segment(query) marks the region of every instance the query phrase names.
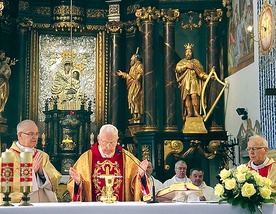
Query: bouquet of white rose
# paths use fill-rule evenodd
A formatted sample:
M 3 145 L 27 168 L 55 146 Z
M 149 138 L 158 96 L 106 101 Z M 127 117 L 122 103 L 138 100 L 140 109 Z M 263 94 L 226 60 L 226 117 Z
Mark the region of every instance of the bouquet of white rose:
M 262 203 L 275 203 L 275 199 L 276 193 L 271 190 L 270 186 L 272 182 L 269 178 L 262 177 L 255 171 L 251 171 L 244 163 L 235 168 L 229 170 L 225 169 L 221 170 L 220 175 L 219 173 L 221 183 L 217 184 L 214 189 L 215 189 L 215 194 L 221 197 L 220 203 L 226 200 L 230 204 L 235 206 L 240 205 L 244 209 L 249 209 L 250 213 L 252 214 L 256 213 L 256 207 L 262 213 Z

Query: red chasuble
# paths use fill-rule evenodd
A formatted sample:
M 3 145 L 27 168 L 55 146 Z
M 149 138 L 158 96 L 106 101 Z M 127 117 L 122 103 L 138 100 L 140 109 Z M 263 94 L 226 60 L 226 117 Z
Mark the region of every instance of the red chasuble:
M 106 185 L 104 176 L 108 176 L 112 175 L 117 177 L 114 178 L 114 183 L 112 188 L 113 190 L 113 195 L 116 196 L 118 201 L 123 201 L 123 174 L 124 176 L 123 168 L 124 170 L 123 163 L 123 159 L 122 152 L 120 153 L 115 153 L 113 157 L 111 158 L 105 158 L 100 155 L 98 148 L 98 143 L 97 143 L 92 146 L 91 150 L 93 155 L 92 164 L 92 173 L 93 171 L 92 178 L 92 200 L 95 201 L 100 201 L 100 197 L 105 194 L 105 187 Z M 121 146 L 117 146 L 116 151 L 122 149 Z
M 259 174 L 260 175 L 263 177 L 268 177 L 268 175 L 270 171 L 273 164 L 275 164 L 275 162 L 271 160 L 262 168 L 257 170 L 257 171 Z M 254 170 L 251 166 L 250 162 L 251 164 L 250 160 L 247 165 L 250 169 L 250 170 Z

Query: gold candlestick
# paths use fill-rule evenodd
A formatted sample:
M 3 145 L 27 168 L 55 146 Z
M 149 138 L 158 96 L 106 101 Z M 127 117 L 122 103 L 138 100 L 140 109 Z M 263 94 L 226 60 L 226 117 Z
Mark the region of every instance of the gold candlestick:
M 1 171 L 1 190 L 4 195 L 3 199 L 4 203 L 0 206 L 14 206 L 8 202 L 12 199 L 9 196 L 12 191 L 13 179 L 13 171 L 14 165 L 12 155 L 10 152 L 3 152 L 2 155 L 1 160 L 2 158 Z
M 28 152 L 21 152 L 20 155 L 20 177 L 21 191 L 24 195 L 22 198 L 23 202 L 18 206 L 31 206 L 33 205 L 29 203 L 30 197 L 29 199 L 28 195 L 32 190 L 32 153 Z

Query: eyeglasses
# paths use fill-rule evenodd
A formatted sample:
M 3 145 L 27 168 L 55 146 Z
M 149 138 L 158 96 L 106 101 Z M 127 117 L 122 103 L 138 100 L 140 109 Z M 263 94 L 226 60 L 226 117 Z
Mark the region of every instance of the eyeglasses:
M 183 171 L 188 169 L 185 167 L 176 167 L 175 169 L 179 170 L 183 170 Z
M 20 132 L 22 133 L 29 136 L 34 137 L 39 137 L 40 133 L 38 131 L 37 133 L 31 132 L 28 133 L 24 132 Z
M 248 151 L 248 152 L 252 150 L 253 151 L 255 152 L 256 151 L 267 147 L 248 147 L 247 146 L 246 151 Z
M 101 143 L 105 146 L 116 146 L 117 145 L 117 141 L 115 142 L 109 142 L 101 141 Z

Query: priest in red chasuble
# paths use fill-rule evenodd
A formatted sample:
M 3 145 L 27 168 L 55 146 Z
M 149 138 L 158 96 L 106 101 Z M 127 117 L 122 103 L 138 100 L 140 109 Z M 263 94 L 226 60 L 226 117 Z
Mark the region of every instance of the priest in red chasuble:
M 271 158 L 267 158 L 268 147 L 268 143 L 265 138 L 262 137 L 258 135 L 255 135 L 250 137 L 248 142 L 247 145 L 247 149 L 249 156 L 250 160 L 247 164 L 248 167 L 252 170 L 254 170 L 258 172 L 261 176 L 266 177 L 271 179 L 272 183 L 271 187 L 272 187 L 275 192 L 276 192 L 276 165 L 275 161 Z
M 106 186 L 104 176 L 114 176 L 114 183 L 112 187 L 114 196 L 116 196 L 117 201 L 140 201 L 144 191 L 146 195 L 149 191 L 145 177 L 145 171 L 148 164 L 147 160 L 140 162 L 134 155 L 127 151 L 117 144 L 119 138 L 117 128 L 112 125 L 108 124 L 101 127 L 98 137 L 98 142 L 93 145 L 91 149 L 82 154 L 73 167 L 69 169 L 70 177 L 67 186 L 68 191 L 69 191 L 73 201 L 81 201 L 85 202 L 100 201 L 100 197 L 104 194 Z

